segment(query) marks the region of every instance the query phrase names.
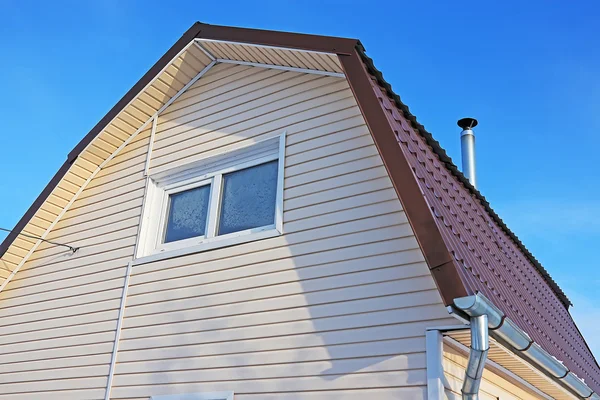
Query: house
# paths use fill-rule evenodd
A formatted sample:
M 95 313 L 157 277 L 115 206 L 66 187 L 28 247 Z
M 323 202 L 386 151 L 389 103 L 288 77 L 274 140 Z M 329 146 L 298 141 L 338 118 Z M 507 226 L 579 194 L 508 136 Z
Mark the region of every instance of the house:
M 0 399 L 43 399 L 265 400 L 379 399 L 600 399 L 600 369 L 569 313 L 569 299 L 391 89 L 357 40 L 226 27 L 195 23 L 69 154 L 66 162 L 0 246 L 0 366 Z

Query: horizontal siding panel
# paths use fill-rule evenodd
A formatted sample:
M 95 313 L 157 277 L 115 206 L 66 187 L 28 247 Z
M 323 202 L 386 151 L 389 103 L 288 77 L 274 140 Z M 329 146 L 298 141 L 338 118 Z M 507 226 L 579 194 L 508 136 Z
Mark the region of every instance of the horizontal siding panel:
M 359 234 L 365 231 L 376 230 L 370 234 L 374 237 L 381 235 L 379 231 L 383 231 L 384 239 L 389 239 L 410 236 L 410 228 L 406 222 L 404 214 L 398 213 L 367 218 L 355 221 L 342 222 L 336 225 L 330 226 L 324 226 L 308 231 L 297 232 L 290 235 L 286 244 L 282 238 L 276 238 L 270 241 L 273 246 L 266 246 L 269 242 L 262 243 L 258 242 L 252 255 L 246 257 L 238 261 L 248 263 L 252 261 L 250 257 L 264 255 L 258 251 L 264 249 L 266 254 L 276 251 L 275 247 L 281 247 L 281 250 L 290 255 L 300 255 L 302 247 L 295 247 L 290 250 L 291 246 L 312 242 L 321 239 L 332 238 L 325 245 L 335 243 L 332 241 L 339 241 L 339 237 L 344 235 Z M 311 243 L 307 250 L 314 252 L 320 243 Z M 268 261 L 268 258 L 260 257 L 260 262 Z M 196 265 L 203 259 L 198 259 L 193 263 Z M 140 272 L 144 270 L 144 266 L 140 266 Z M 132 280 L 132 285 L 135 285 L 137 281 Z M 247 246 L 248 250 L 252 249 L 252 246 Z M 229 261 L 235 263 L 234 258 Z M 217 256 L 215 253 L 211 259 Z M 197 267 L 195 273 L 199 272 Z M 263 245 L 259 248 L 259 243 Z M 222 254 L 227 251 L 221 251 Z M 232 266 L 236 264 L 230 264 Z
M 33 341 L 0 345 L 0 350 L 4 356 L 8 356 L 11 354 L 16 354 L 18 355 L 26 352 L 60 348 L 73 346 L 77 346 L 91 344 L 111 343 L 114 339 L 114 331 L 112 332 L 106 332 L 76 335 L 65 337 L 46 339 L 41 339 Z
M 157 324 L 169 324 L 189 321 L 193 319 L 212 318 L 219 316 L 231 316 L 296 309 L 308 306 L 308 301 L 303 292 L 284 296 L 268 297 L 251 300 L 245 300 L 243 294 L 240 299 L 222 296 L 214 296 L 202 299 L 201 305 L 191 300 L 185 300 L 161 303 L 155 307 L 144 305 L 132 308 L 128 316 L 125 329 L 130 329 Z M 340 286 L 329 288 L 325 290 L 312 292 L 309 305 L 314 306 L 324 304 L 331 304 L 346 301 L 396 295 L 402 286 L 398 281 L 387 281 L 362 284 L 351 286 Z M 423 290 L 424 293 L 408 293 L 402 299 L 413 303 L 432 295 L 431 290 Z M 126 333 L 124 337 L 137 337 L 137 333 Z
M 222 147 L 241 139 L 279 130 L 287 130 L 292 131 L 290 124 L 299 124 L 299 121 L 316 117 L 328 112 L 327 107 L 319 107 L 324 105 L 338 103 L 346 108 L 355 104 L 348 89 L 320 95 L 318 91 L 314 94 L 315 98 L 310 104 L 299 103 L 288 107 L 282 102 L 271 106 L 269 113 L 260 115 L 258 110 L 250 110 L 238 115 L 239 122 L 228 119 L 223 122 L 199 126 L 190 134 L 192 138 L 172 146 L 165 150 L 156 149 L 156 157 L 153 156 L 153 166 L 157 166 L 187 157 L 196 156 L 207 149 L 207 147 L 195 147 L 205 143 L 216 141 L 216 143 L 211 143 L 208 148 Z M 189 131 L 194 130 L 194 126 L 185 125 Z M 165 154 L 165 159 L 161 160 L 160 154 Z
M 313 160 L 320 159 L 331 155 L 343 153 L 364 147 L 373 145 L 373 140 L 365 126 L 362 135 L 319 147 L 318 148 L 316 143 L 312 150 L 306 150 L 299 153 L 289 155 L 286 159 L 286 165 L 294 165 L 299 164 Z
M 126 218 L 116 223 L 112 223 L 95 228 L 92 232 L 88 231 L 69 233 L 68 229 L 62 231 L 56 238 L 60 238 L 64 243 L 76 243 L 80 246 L 82 241 L 89 240 L 95 232 L 100 236 L 107 235 L 119 230 L 126 229 L 132 226 L 137 226 L 139 220 L 135 215 L 134 217 Z M 46 251 L 56 246 L 49 243 L 43 242 L 38 248 L 39 251 Z M 70 229 L 70 226 L 66 227 Z
M 408 386 L 406 387 L 398 387 L 340 390 L 330 391 L 326 390 L 318 391 L 286 392 L 264 393 L 240 393 L 238 390 L 235 394 L 235 399 L 252 400 L 336 400 L 340 399 L 349 400 L 363 400 L 371 398 L 380 400 L 415 399 L 421 399 L 426 397 L 426 386 Z M 127 400 L 148 400 L 150 397 L 126 397 Z M 169 392 L 169 394 L 177 394 L 180 392 Z M 118 397 L 111 396 L 112 400 Z
M 371 232 L 367 232 L 359 234 L 351 235 L 341 238 L 339 247 L 346 244 L 349 248 L 358 243 L 353 243 L 354 239 L 358 242 L 362 243 L 367 242 L 367 237 L 374 241 L 372 243 L 384 240 L 389 238 L 389 233 L 384 230 L 380 230 L 375 233 Z M 331 250 L 326 248 L 325 249 L 315 248 L 319 245 L 325 247 L 328 243 L 323 240 L 315 243 L 311 242 L 298 245 L 298 249 L 307 254 L 318 254 L 314 257 L 317 258 L 325 252 Z M 396 241 L 406 250 L 417 248 L 416 243 L 413 237 L 409 237 Z M 253 254 L 243 257 L 247 258 L 246 262 L 251 263 L 257 263 L 262 258 L 273 254 L 277 249 L 273 251 L 267 251 L 266 254 Z M 280 251 L 289 257 L 289 252 L 286 248 L 282 248 Z M 133 302 L 138 301 L 133 293 L 129 304 L 133 304 Z M 374 236 L 378 233 L 382 234 L 381 237 Z M 324 257 L 331 256 L 331 254 L 325 254 Z M 266 259 L 272 260 L 274 258 L 270 257 Z M 131 290 L 136 290 L 134 285 Z M 182 290 L 182 294 L 186 291 Z
M 235 383 L 243 387 L 245 392 L 252 392 L 256 393 L 289 391 L 290 392 L 301 392 L 308 389 L 313 390 L 342 390 L 400 386 L 405 385 L 423 385 L 426 379 L 424 370 L 419 369 L 408 371 L 394 371 L 390 372 L 336 375 L 331 375 L 326 378 L 316 376 L 310 377 L 279 378 L 258 380 L 236 381 Z M 235 382 L 225 381 L 206 383 L 171 384 L 167 389 L 164 385 L 134 387 L 136 386 L 116 387 L 111 391 L 115 398 L 131 396 L 149 395 L 150 392 L 154 395 L 169 393 L 175 390 L 180 393 L 189 392 L 226 391 L 231 389 Z
M 185 333 L 175 336 L 155 337 L 121 340 L 120 347 L 123 351 L 132 350 L 138 350 L 173 346 L 173 339 L 177 339 L 180 343 L 193 344 L 230 342 L 237 341 L 241 342 L 255 338 L 272 338 L 303 333 L 312 334 L 342 329 L 354 329 L 363 327 L 406 322 L 422 321 L 424 316 L 430 316 L 431 320 L 441 319 L 447 316 L 447 312 L 437 304 L 436 305 L 413 307 L 402 309 L 394 309 L 371 312 L 364 314 L 354 314 L 321 318 L 317 321 L 305 320 L 254 326 L 235 327 L 227 330 L 227 321 L 204 322 L 202 326 L 205 330 L 192 333 Z M 233 348 L 234 343 L 228 345 Z
M 269 351 L 244 353 L 243 357 L 238 354 L 222 354 L 214 356 L 205 356 L 155 360 L 151 361 L 119 363 L 118 367 L 121 375 L 148 372 L 179 371 L 245 367 L 257 365 L 274 365 L 294 362 L 321 361 L 330 361 L 334 360 L 392 356 L 396 355 L 396 349 L 406 345 L 405 341 L 401 339 L 393 339 L 370 342 L 299 348 Z M 425 353 L 418 351 L 414 353 L 406 353 L 407 358 L 425 367 Z
M 299 120 L 310 119 L 327 113 L 326 109 L 316 104 L 311 105 L 315 107 L 304 107 L 304 109 L 295 109 L 298 107 L 287 107 L 277 111 L 270 115 L 255 118 L 255 114 L 248 115 L 251 120 L 251 127 L 245 121 L 230 126 L 209 128 L 205 127 L 200 128 L 204 134 L 200 134 L 197 130 L 193 132 L 194 137 L 198 139 L 184 142 L 173 147 L 165 157 L 153 157 L 153 169 L 161 166 L 164 171 L 168 166 L 162 164 L 171 163 L 170 167 L 208 157 L 217 152 L 227 151 L 227 145 L 232 145 L 242 139 L 248 139 L 259 140 L 265 138 L 267 134 L 278 134 L 285 130 L 289 131 L 300 126 Z M 350 92 L 344 91 L 339 95 L 335 93 L 317 98 L 314 103 L 339 103 L 344 106 L 351 106 Z M 209 142 L 205 147 L 194 147 Z M 293 123 L 298 123 L 296 127 L 292 126 Z M 173 162 L 179 160 L 179 164 Z
M 19 394 L 25 392 L 27 392 L 29 396 L 35 396 L 37 393 L 51 391 L 56 391 L 72 389 L 73 387 L 82 388 L 80 387 L 97 388 L 106 387 L 107 377 L 87 377 L 85 378 L 76 378 L 67 380 L 63 379 L 54 380 L 38 381 L 33 386 L 30 382 L 16 383 L 3 383 L 1 388 L 2 394 Z M 46 394 L 41 395 L 46 399 Z
M 352 197 L 361 194 L 375 192 L 386 189 L 392 188 L 391 181 L 388 176 L 385 176 L 380 178 L 359 182 L 349 185 L 311 194 L 305 196 L 287 200 L 284 201 L 284 209 L 287 211 L 291 211 L 295 209 L 301 208 L 345 198 Z
M 81 266 L 104 261 L 104 255 L 108 252 L 121 248 L 129 248 L 132 255 L 136 239 L 135 236 L 130 236 L 111 242 L 103 243 L 93 246 L 84 247 L 80 249 L 75 253 L 70 252 L 65 252 L 56 256 L 52 257 L 48 260 L 32 261 L 32 268 L 46 268 L 56 264 L 61 268 L 67 266 Z
M 24 392 L 20 393 L 0 394 L 0 399 L 21 400 L 30 400 L 35 397 L 31 396 L 43 396 L 43 400 L 100 400 L 104 398 L 105 388 L 97 388 L 95 389 L 84 390 L 79 389 L 69 390 L 60 390 L 46 391 L 42 394 L 39 392 L 32 393 L 24 390 Z M 72 382 L 73 385 L 80 383 L 80 381 Z
M 170 385 L 180 383 L 209 382 L 249 380 L 261 380 L 265 379 L 319 376 L 324 377 L 330 375 L 350 374 L 358 372 L 363 373 L 391 371 L 404 371 L 412 369 L 422 369 L 426 368 L 424 354 L 411 355 L 407 357 L 400 356 L 392 357 L 369 357 L 350 359 L 299 362 L 276 365 L 235 366 L 231 368 L 225 368 L 213 369 L 203 368 L 200 374 L 196 371 L 162 371 L 154 373 L 128 374 L 117 377 L 114 382 L 114 387 L 141 385 Z
M 334 124 L 324 127 L 320 127 L 320 130 L 327 133 L 316 137 L 313 135 L 307 137 L 304 141 L 300 141 L 300 138 L 294 141 L 295 144 L 287 144 L 286 154 L 289 161 L 292 156 L 297 157 L 302 154 L 308 154 L 316 152 L 325 147 L 341 143 L 366 135 L 371 138 L 368 128 L 364 125 L 361 118 L 343 120 L 344 123 Z M 372 139 L 369 144 L 373 144 Z M 302 133 L 295 134 L 300 136 Z
M 165 130 L 175 127 L 179 124 L 183 125 L 198 118 L 197 112 L 201 111 L 203 115 L 209 115 L 216 110 L 228 109 L 245 103 L 254 101 L 271 94 L 284 91 L 288 88 L 307 82 L 319 79 L 308 75 L 298 75 L 292 76 L 293 73 L 249 67 L 249 73 L 244 78 L 234 81 L 229 81 L 225 85 L 216 87 L 211 91 L 205 91 L 199 95 L 183 100 L 176 101 L 178 110 L 171 109 L 163 115 L 161 130 Z
M 112 352 L 114 341 L 109 342 L 84 345 L 65 346 L 60 348 L 45 349 L 16 353 L 0 354 L 0 363 L 4 364 L 30 361 L 37 360 L 52 360 L 56 358 L 93 355 L 98 354 L 108 353 Z M 49 361 L 47 367 L 51 369 L 52 365 Z
M 294 210 L 290 210 L 284 213 L 284 222 L 288 222 L 300 220 L 306 218 L 319 216 L 343 210 L 348 210 L 367 205 L 376 204 L 392 200 L 397 200 L 397 196 L 393 188 L 388 188 L 369 193 L 358 194 L 351 196 L 326 202 L 310 205 L 300 208 Z
M 93 315 L 87 313 L 76 315 L 81 319 L 72 318 L 69 325 L 66 313 L 60 315 L 48 322 L 49 318 L 43 319 L 27 323 L 17 324 L 12 323 L 0 327 L 0 331 L 3 336 L 4 343 L 16 343 L 37 340 L 47 338 L 55 338 L 88 333 L 113 331 L 115 327 L 114 321 L 109 318 L 112 313 L 109 311 L 118 309 L 118 304 L 114 308 L 115 301 L 109 301 L 100 302 L 101 304 Z M 101 317 L 104 312 L 105 321 L 97 322 L 93 321 Z
M 348 285 L 352 285 L 355 279 L 365 279 L 364 283 L 376 282 L 382 280 L 398 279 L 397 276 L 402 272 L 396 271 L 381 270 L 381 271 L 356 272 L 358 276 L 346 275 L 307 281 L 301 285 L 297 282 L 283 283 L 271 288 L 269 293 L 273 295 L 278 295 L 301 292 L 304 290 L 321 290 L 328 287 L 327 285 L 338 284 L 344 283 Z M 207 288 L 201 293 L 221 293 L 236 290 L 247 290 L 253 286 L 244 286 L 244 284 L 254 284 L 256 288 L 262 287 L 259 281 L 264 280 L 268 281 L 268 276 L 262 277 L 248 278 L 244 280 L 238 280 L 230 283 L 231 290 L 227 288 L 227 282 L 220 283 L 216 283 Z M 197 288 L 193 286 L 178 288 L 177 293 L 169 293 L 168 295 L 170 300 L 179 299 L 197 296 Z M 151 301 L 151 298 L 157 299 L 159 294 L 145 293 L 147 294 L 139 294 L 128 299 L 128 305 L 132 306 L 138 304 Z M 257 290 L 257 295 L 262 291 Z M 274 282 L 268 282 L 273 286 Z
M 65 242 L 77 247 L 81 250 L 86 249 L 85 255 L 95 254 L 95 250 L 98 246 L 117 241 L 121 241 L 125 238 L 137 235 L 138 228 L 137 223 L 131 225 L 132 218 L 125 220 L 129 223 L 122 222 L 118 224 L 112 224 L 99 227 L 98 235 L 92 235 L 97 231 L 85 231 L 80 233 L 79 237 L 67 240 L 61 239 Z M 79 250 L 74 255 L 70 249 L 66 249 L 61 246 L 56 246 L 41 249 L 32 260 L 37 260 L 41 263 L 46 261 L 51 262 L 52 258 L 59 255 L 63 255 L 68 251 L 72 254 L 66 254 L 72 256 L 79 255 Z
M 47 270 L 43 273 L 24 276 L 20 279 L 11 281 L 11 286 L 4 289 L 8 292 L 11 290 L 29 286 L 33 291 L 36 286 L 55 281 L 61 281 L 65 282 L 65 287 L 74 286 L 80 283 L 74 278 L 84 277 L 84 283 L 95 282 L 107 279 L 108 276 L 113 277 L 111 270 L 122 269 L 124 263 L 115 263 L 111 259 L 103 262 L 94 264 L 90 266 L 82 266 L 64 270 Z M 120 250 L 120 252 L 126 251 L 125 255 L 130 254 L 130 249 Z
M 172 268 L 162 269 L 153 268 L 145 273 L 141 269 L 139 274 L 133 274 L 131 286 L 177 278 L 207 274 L 209 276 L 200 279 L 208 279 L 213 282 L 217 282 L 235 277 L 242 277 L 266 274 L 289 270 L 304 274 L 310 274 L 305 268 L 327 265 L 334 271 L 340 263 L 349 271 L 362 268 L 367 269 L 385 265 L 411 264 L 424 261 L 419 250 L 409 247 L 401 251 L 400 245 L 403 239 L 390 239 L 382 241 L 361 244 L 341 249 L 330 249 L 316 254 L 312 252 L 304 253 L 295 253 L 293 257 L 288 254 L 283 257 L 273 256 L 269 257 L 271 251 L 266 251 L 263 257 L 249 259 L 245 256 L 232 258 L 214 259 L 206 263 L 194 262 L 190 264 L 182 263 Z
M 145 186 L 145 180 L 136 180 L 127 184 L 126 184 L 121 187 L 110 190 L 112 195 L 110 199 L 106 198 L 106 195 L 101 191 L 95 194 L 85 198 L 79 198 L 74 204 L 74 210 L 88 206 L 88 210 L 94 210 L 114 205 L 110 203 L 111 199 L 115 199 L 121 198 L 126 201 L 136 198 L 139 193 L 143 193 Z M 131 197 L 123 197 L 128 195 Z
M 95 264 L 91 269 L 87 269 L 86 272 L 77 276 L 72 274 L 72 270 L 66 271 L 61 271 L 65 277 L 64 279 L 57 279 L 56 274 L 49 274 L 48 281 L 33 285 L 31 279 L 18 281 L 18 285 L 13 285 L 8 292 L 15 297 L 30 294 L 41 293 L 59 289 L 79 286 L 123 277 L 123 270 L 122 266 L 117 267 L 104 271 L 95 271 Z
M 32 331 L 44 329 L 48 329 L 113 320 L 116 316 L 119 300 L 115 299 L 104 300 L 104 296 L 92 295 L 78 296 L 82 298 L 79 304 L 69 305 L 58 308 L 53 308 L 45 304 L 40 304 L 34 303 L 27 313 L 18 311 L 25 311 L 23 308 L 17 309 L 16 314 L 10 318 L 10 321 L 3 321 L 2 330 L 7 333 L 16 332 Z M 47 309 L 38 311 L 30 311 L 36 306 Z M 61 303 L 73 303 L 72 299 L 66 299 Z M 62 301 L 49 301 L 47 303 L 58 303 Z
M 157 313 L 165 313 L 170 315 L 163 315 L 156 318 L 169 318 L 169 320 L 177 320 L 185 313 L 177 313 L 177 311 L 208 307 L 219 306 L 223 307 L 223 313 L 232 308 L 239 307 L 238 311 L 246 310 L 250 312 L 261 309 L 270 310 L 296 306 L 307 300 L 301 297 L 308 292 L 297 290 L 299 286 L 289 283 L 286 288 L 282 288 L 271 292 L 268 287 L 255 289 L 246 291 L 233 298 L 230 292 L 220 292 L 204 296 L 200 304 L 192 298 L 173 299 L 159 303 L 144 303 L 128 308 L 128 318 L 124 327 L 135 326 L 151 319 L 142 318 L 141 321 L 134 317 Z M 377 289 L 381 295 L 398 293 L 398 287 L 404 286 L 396 281 L 381 281 L 374 279 L 369 282 L 342 282 L 323 289 L 318 288 L 308 293 L 313 293 L 311 301 L 315 304 L 333 302 L 337 299 L 352 298 L 351 296 L 357 296 L 356 292 L 365 297 L 375 297 L 369 291 Z M 416 277 L 423 271 L 423 264 L 417 264 L 404 267 Z
M 125 265 L 132 258 L 133 249 L 130 245 L 123 248 L 119 248 L 107 251 L 104 253 L 104 257 L 100 259 L 94 258 L 90 264 L 83 264 L 77 259 L 71 263 L 66 261 L 52 265 L 41 265 L 36 268 L 22 270 L 16 275 L 14 280 L 25 279 L 31 277 L 35 277 L 62 271 L 70 270 L 91 265 L 101 265 L 106 266 L 106 263 L 110 264 L 112 267 Z M 71 256 L 65 255 L 65 260 L 71 260 Z
M 202 332 L 208 330 L 230 329 L 268 325 L 273 325 L 270 329 L 276 329 L 276 324 L 322 318 L 335 317 L 348 314 L 375 312 L 396 307 L 405 307 L 420 306 L 429 302 L 433 303 L 437 301 L 436 297 L 426 290 L 428 283 L 424 284 L 416 280 L 405 285 L 396 281 L 398 290 L 406 289 L 411 283 L 414 289 L 425 293 L 410 293 L 354 300 L 349 298 L 342 303 L 312 304 L 312 297 L 318 299 L 320 294 L 310 295 L 303 304 L 295 308 L 288 308 L 277 310 L 258 310 L 254 312 L 244 314 L 231 309 L 234 307 L 222 307 L 229 310 L 229 314 L 222 312 L 221 307 L 214 306 L 209 309 L 187 310 L 188 319 L 174 323 L 173 316 L 154 315 L 145 319 L 139 318 L 133 323 L 149 325 L 144 327 L 132 328 L 128 326 L 123 330 L 122 339 L 175 335 Z
M 380 159 L 378 155 L 372 155 L 366 157 L 353 160 L 346 162 L 337 163 L 333 162 L 328 166 L 316 170 L 306 171 L 299 171 L 300 173 L 294 176 L 286 177 L 285 181 L 286 189 L 327 179 L 339 177 L 346 174 L 372 168 L 381 167 Z
M 79 286 L 72 288 L 67 288 L 29 295 L 29 294 L 13 298 L 3 300 L 2 308 L 4 308 L 31 303 L 38 303 L 59 298 L 69 298 L 90 293 L 99 293 L 99 297 L 103 295 L 101 293 L 117 287 L 122 287 L 123 278 L 100 282 Z
M 142 363 L 149 361 L 211 356 L 238 355 L 250 353 L 260 353 L 269 354 L 273 352 L 286 350 L 295 351 L 302 349 L 321 349 L 328 346 L 330 352 L 335 352 L 338 345 L 354 345 L 358 343 L 366 344 L 381 341 L 396 340 L 396 348 L 399 353 L 405 354 L 425 351 L 425 339 L 420 337 L 424 334 L 427 325 L 425 321 L 397 323 L 391 320 L 389 324 L 383 325 L 344 329 L 322 332 L 318 335 L 300 332 L 292 335 L 276 337 L 258 338 L 236 343 L 215 341 L 201 344 L 192 344 L 180 343 L 176 346 L 170 346 L 141 350 L 119 351 L 118 365 L 131 362 Z
M 194 108 L 190 109 L 190 114 L 177 118 L 177 114 L 168 118 L 163 118 L 158 144 L 164 149 L 171 144 L 178 143 L 190 139 L 189 135 L 180 135 L 195 127 L 209 129 L 212 125 L 219 122 L 227 126 L 249 120 L 252 115 L 267 118 L 266 114 L 287 107 L 295 107 L 301 110 L 302 102 L 337 92 L 346 88 L 346 83 L 334 78 L 308 76 L 294 73 L 279 73 L 275 71 L 264 71 L 262 75 L 289 75 L 292 79 L 281 86 L 298 86 L 297 90 L 275 90 L 270 94 L 268 88 L 261 88 L 259 93 L 265 93 L 265 96 L 253 96 L 252 100 L 240 101 L 235 98 L 235 93 L 227 93 L 221 96 L 220 102 L 209 101 L 212 106 L 205 110 L 198 106 L 198 112 L 193 112 Z
M 36 380 L 42 380 L 46 378 L 43 371 L 45 370 L 50 372 L 51 374 L 53 370 L 59 370 L 64 369 L 69 370 L 78 367 L 90 367 L 103 366 L 110 364 L 111 354 L 107 353 L 105 354 L 101 354 L 85 356 L 66 357 L 56 358 L 52 361 L 51 370 L 48 369 L 49 365 L 47 360 L 43 360 L 20 362 L 8 364 L 4 364 L 3 367 L 11 373 L 4 372 L 2 376 L 23 376 L 23 372 L 41 371 L 38 375 L 34 375 Z

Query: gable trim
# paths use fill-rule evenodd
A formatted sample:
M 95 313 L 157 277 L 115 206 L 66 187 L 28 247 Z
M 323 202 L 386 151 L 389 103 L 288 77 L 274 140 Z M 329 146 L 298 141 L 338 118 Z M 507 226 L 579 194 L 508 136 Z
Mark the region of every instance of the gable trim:
M 197 39 L 217 40 L 336 54 L 340 61 L 346 77 L 391 179 L 395 190 L 402 204 L 445 305 L 451 305 L 454 298 L 463 297 L 469 294 L 458 273 L 456 264 L 444 242 L 414 175 L 397 142 L 395 134 L 391 128 L 370 83 L 370 77 L 359 54 L 360 41 L 353 39 L 210 25 L 197 22 L 191 27 L 184 34 L 75 147 L 69 154 L 67 161 L 32 205 L 13 230 L 14 234 L 9 235 L 0 246 L 0 257 L 4 254 L 17 235 L 35 214 L 78 156 L 94 139 L 120 112 L 126 106 L 167 67 L 174 58 L 189 46 L 197 43 Z M 110 160 L 165 108 L 161 108 L 151 117 L 111 155 Z M 87 184 L 109 160 L 105 160 L 68 204 L 60 215 L 45 233 L 49 232 Z M 39 244 L 38 242 L 0 287 L 0 291 L 4 288 Z M 217 61 L 213 60 L 209 67 Z
M 404 208 L 408 218 L 445 305 L 450 305 L 455 298 L 466 296 L 467 291 L 459 275 L 453 258 L 447 248 L 427 203 L 416 180 L 415 176 L 398 143 L 396 137 L 372 88 L 369 75 L 357 51 L 350 55 L 339 55 L 339 57 L 351 88 L 371 133 L 396 192 Z
M 40 238 L 0 285 L 0 292 L 4 289 L 42 242 L 78 198 L 88 185 L 103 168 L 116 156 L 141 132 L 150 124 L 154 124 L 158 116 L 211 68 L 217 63 L 213 61 L 203 69 L 151 116 L 129 137 L 95 169 L 63 208 L 60 213 L 44 232 Z M 67 165 L 64 171 L 60 170 L 55 176 L 57 180 L 53 187 L 47 186 L 48 196 L 73 164 L 67 161 L 63 166 Z M 165 66 L 162 67 L 156 76 L 161 72 L 188 47 L 192 42 L 182 47 L 173 58 L 168 60 Z M 85 145 L 81 149 L 82 153 L 92 142 L 95 136 Z M 156 77 L 150 77 L 149 82 L 142 87 L 145 88 L 153 82 Z M 37 207 L 25 223 L 25 226 L 29 220 L 37 211 Z M 117 111 L 113 117 L 109 119 L 109 124 L 119 113 Z M 135 95 L 127 104 L 137 98 L 138 94 Z M 7 237 L 2 244 L 3 246 L 9 238 Z M 22 219 L 27 218 L 27 213 Z M 6 250 L 2 250 L 1 256 Z M 6 248 L 10 246 L 9 242 Z
M 26 226 L 69 170 L 71 166 L 77 158 L 95 138 L 125 107 L 135 99 L 137 95 L 157 77 L 163 69 L 169 65 L 171 61 L 189 45 L 199 32 L 202 25 L 197 22 L 185 32 L 182 36 L 150 69 L 85 136 L 71 151 L 68 155 L 66 160 L 57 172 L 39 195 L 0 245 L 0 257 L 2 257 L 20 233 Z M 0 288 L 1 291 L 5 285 L 4 283 Z M 11 272 L 10 277 L 15 276 Z
M 482 205 L 492 221 L 494 221 L 500 228 L 517 246 L 534 266 L 558 297 L 567 310 L 572 304 L 564 292 L 553 279 L 548 272 L 535 257 L 525 246 L 521 241 L 508 227 L 496 212 L 492 209 L 490 204 L 477 188 L 475 188 L 458 168 L 439 143 L 424 127 L 409 110 L 408 106 L 403 103 L 398 95 L 393 90 L 391 86 L 384 78 L 382 74 L 374 65 L 372 59 L 368 57 L 365 53 L 364 47 L 359 43 L 357 50 L 368 69 L 371 74 L 377 79 L 377 83 L 383 88 L 388 96 L 402 112 L 413 128 L 424 138 L 426 143 L 439 158 L 439 160 L 448 170 Z

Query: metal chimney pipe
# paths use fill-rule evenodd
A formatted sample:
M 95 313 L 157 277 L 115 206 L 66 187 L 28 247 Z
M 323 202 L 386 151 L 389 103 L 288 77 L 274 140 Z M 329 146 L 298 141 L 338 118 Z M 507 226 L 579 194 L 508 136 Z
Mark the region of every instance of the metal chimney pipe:
M 456 124 L 463 129 L 461 133 L 461 142 L 462 164 L 462 172 L 474 187 L 477 187 L 476 180 L 475 144 L 475 136 L 472 130 L 479 122 L 473 118 L 462 118 Z

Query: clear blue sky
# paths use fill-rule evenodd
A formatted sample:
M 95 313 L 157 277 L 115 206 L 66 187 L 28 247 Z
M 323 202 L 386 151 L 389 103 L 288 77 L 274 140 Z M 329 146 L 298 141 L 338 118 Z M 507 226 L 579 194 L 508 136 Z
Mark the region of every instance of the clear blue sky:
M 596 355 L 600 357 L 599 257 L 594 253 L 600 242 L 600 192 L 597 151 L 600 144 L 600 56 L 600 3 L 596 1 L 408 1 L 362 2 L 343 1 L 249 2 L 213 1 L 53 1 L 3 0 L 0 13 L 0 171 L 0 226 L 12 228 L 65 159 L 68 152 L 195 20 L 210 23 L 360 38 L 379 69 L 419 119 L 456 161 L 459 157 L 459 130 L 455 120 L 465 116 L 477 117 L 479 187 L 495 209 L 547 269 L 574 302 L 573 314 Z

